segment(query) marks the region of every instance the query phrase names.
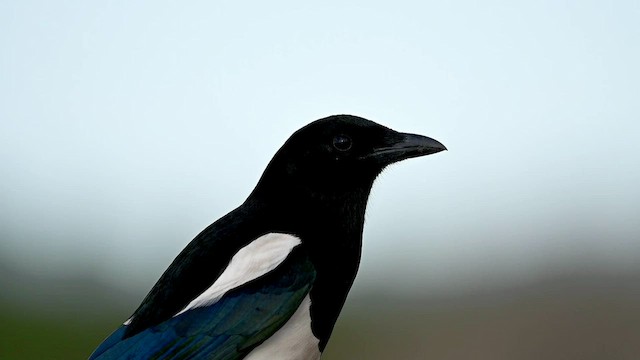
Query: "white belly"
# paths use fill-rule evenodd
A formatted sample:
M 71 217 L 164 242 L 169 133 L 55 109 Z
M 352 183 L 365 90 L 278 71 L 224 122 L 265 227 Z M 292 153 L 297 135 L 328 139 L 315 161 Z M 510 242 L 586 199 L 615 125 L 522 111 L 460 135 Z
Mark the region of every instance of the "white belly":
M 244 360 L 318 360 L 321 356 L 318 346 L 319 341 L 313 334 L 311 328 L 310 308 L 311 302 L 309 295 L 307 295 L 296 311 L 284 326 L 273 335 L 249 353 Z

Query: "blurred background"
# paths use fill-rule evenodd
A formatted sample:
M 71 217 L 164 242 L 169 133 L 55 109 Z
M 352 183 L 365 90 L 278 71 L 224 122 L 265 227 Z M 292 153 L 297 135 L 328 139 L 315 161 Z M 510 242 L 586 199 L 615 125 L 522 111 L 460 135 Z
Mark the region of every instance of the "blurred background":
M 637 359 L 640 353 L 640 32 L 640 3 L 636 1 L 436 2 L 412 1 L 292 2 L 172 1 L 104 2 L 0 1 L 0 359 L 83 359 L 132 312 L 177 253 L 204 227 L 244 201 L 272 155 L 293 131 L 315 119 L 337 113 L 357 114 L 401 131 L 424 134 L 442 141 L 450 151 L 397 164 L 380 176 L 370 198 L 360 272 L 324 359 Z

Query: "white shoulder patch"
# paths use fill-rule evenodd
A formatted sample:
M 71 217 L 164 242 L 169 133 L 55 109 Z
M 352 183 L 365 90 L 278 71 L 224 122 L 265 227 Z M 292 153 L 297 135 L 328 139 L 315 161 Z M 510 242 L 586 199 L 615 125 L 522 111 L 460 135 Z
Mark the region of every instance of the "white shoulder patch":
M 311 301 L 308 293 L 307 295 L 291 318 L 273 335 L 249 353 L 244 360 L 318 360 L 321 356 L 318 345 L 320 341 L 312 334 L 311 324 L 310 309 Z
M 196 308 L 210 305 L 216 302 L 227 292 L 261 276 L 272 270 L 282 263 L 295 247 L 302 242 L 298 237 L 289 234 L 279 233 L 269 233 L 258 238 L 239 250 L 232 258 L 227 267 L 211 287 L 206 290 L 191 302 L 175 316 L 183 313 L 188 310 Z

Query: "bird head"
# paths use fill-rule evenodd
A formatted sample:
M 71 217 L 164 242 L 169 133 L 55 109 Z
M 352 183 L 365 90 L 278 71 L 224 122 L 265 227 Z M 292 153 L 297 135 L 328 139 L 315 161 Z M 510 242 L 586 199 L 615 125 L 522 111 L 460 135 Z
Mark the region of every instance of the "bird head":
M 433 139 L 425 136 L 398 132 L 369 120 L 351 115 L 335 115 L 315 121 L 295 132 L 278 151 L 266 169 L 254 193 L 262 193 L 280 196 L 286 194 L 307 197 L 303 194 L 311 194 L 340 197 L 353 192 L 366 190 L 367 196 L 375 179 L 387 165 L 406 159 L 436 153 L 447 149 L 444 145 Z

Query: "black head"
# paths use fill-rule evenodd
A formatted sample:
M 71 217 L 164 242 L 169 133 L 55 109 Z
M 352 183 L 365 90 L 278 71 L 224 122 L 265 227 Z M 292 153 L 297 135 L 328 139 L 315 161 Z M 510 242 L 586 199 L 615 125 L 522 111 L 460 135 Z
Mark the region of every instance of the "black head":
M 433 139 L 423 136 L 398 132 L 363 118 L 347 115 L 335 115 L 315 121 L 295 132 L 278 151 L 266 169 L 254 193 L 272 194 L 280 197 L 287 194 L 299 197 L 308 194 L 321 194 L 327 196 L 338 196 L 349 193 L 357 189 L 364 189 L 368 193 L 377 175 L 388 165 L 408 158 L 432 154 L 446 149 L 444 145 Z

